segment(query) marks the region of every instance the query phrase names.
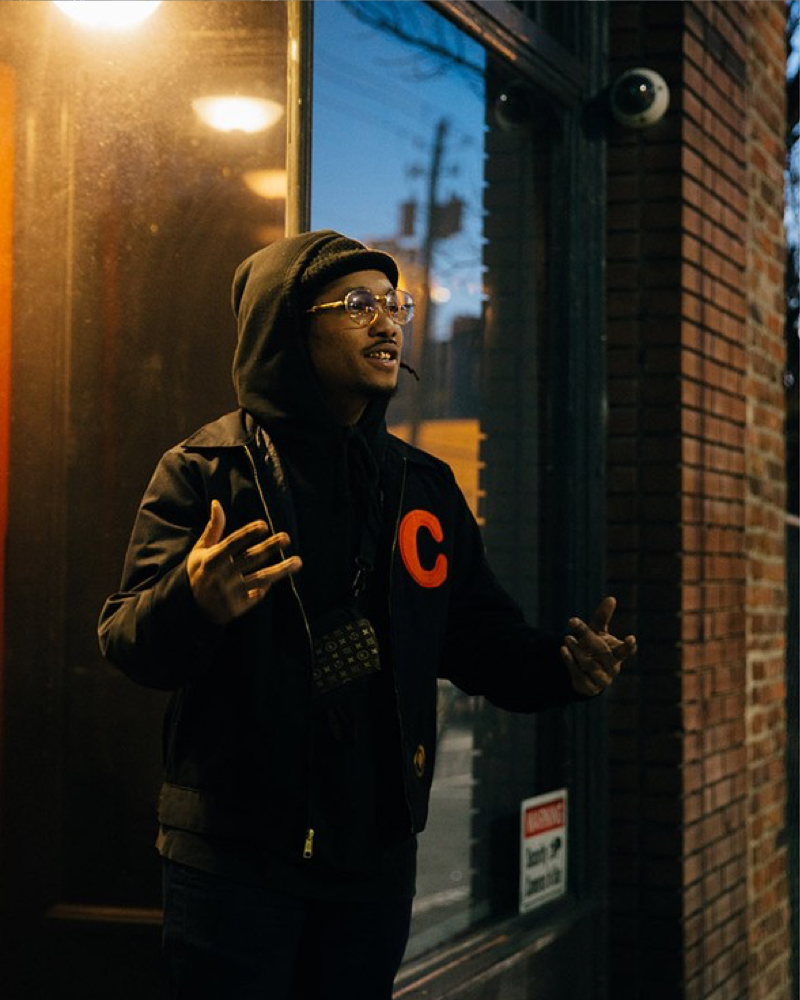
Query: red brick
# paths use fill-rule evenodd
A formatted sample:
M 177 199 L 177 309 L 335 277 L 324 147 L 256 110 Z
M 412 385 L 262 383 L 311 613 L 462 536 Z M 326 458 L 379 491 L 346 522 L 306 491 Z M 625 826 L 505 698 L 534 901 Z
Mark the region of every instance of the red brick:
M 675 82 L 669 132 L 612 138 L 612 167 L 649 201 L 627 220 L 611 209 L 609 239 L 611 288 L 625 286 L 627 305 L 612 298 L 608 342 L 632 349 L 613 358 L 612 369 L 638 385 L 611 402 L 610 427 L 626 436 L 609 447 L 612 511 L 619 534 L 610 533 L 612 566 L 625 566 L 625 586 L 636 599 L 654 668 L 627 691 L 637 699 L 622 718 L 633 738 L 641 725 L 650 736 L 641 745 L 642 756 L 616 764 L 633 781 L 626 809 L 639 803 L 639 816 L 628 814 L 627 845 L 643 844 L 657 854 L 679 845 L 682 829 L 685 959 L 674 970 L 683 988 L 670 994 L 724 1000 L 745 996 L 784 1000 L 789 962 L 784 920 L 767 925 L 768 914 L 786 910 L 785 855 L 776 845 L 784 834 L 785 789 L 784 567 L 783 400 L 780 378 L 784 365 L 781 286 L 783 4 L 759 2 L 748 5 L 688 2 L 684 4 L 614 4 L 611 9 L 613 56 L 618 19 L 627 22 L 627 55 L 676 45 L 674 17 L 682 21 L 683 66 L 672 62 Z M 669 961 L 640 935 L 639 966 Z M 657 869 L 658 892 L 682 878 L 667 864 Z M 681 615 L 654 614 L 652 603 L 683 608 Z M 636 561 L 625 537 L 637 537 L 646 550 Z M 671 25 L 668 33 L 644 26 L 663 15 Z M 662 181 L 668 163 L 680 178 L 679 186 Z M 703 955 L 694 947 L 704 920 Z M 678 450 L 664 451 L 664 441 L 679 442 Z

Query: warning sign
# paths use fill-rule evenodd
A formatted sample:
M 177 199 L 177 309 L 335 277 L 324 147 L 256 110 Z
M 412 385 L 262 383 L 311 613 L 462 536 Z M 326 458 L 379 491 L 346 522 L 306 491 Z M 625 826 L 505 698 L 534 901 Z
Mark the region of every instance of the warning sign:
M 566 893 L 567 871 L 567 793 L 566 788 L 522 801 L 521 809 L 520 913 L 528 912 Z

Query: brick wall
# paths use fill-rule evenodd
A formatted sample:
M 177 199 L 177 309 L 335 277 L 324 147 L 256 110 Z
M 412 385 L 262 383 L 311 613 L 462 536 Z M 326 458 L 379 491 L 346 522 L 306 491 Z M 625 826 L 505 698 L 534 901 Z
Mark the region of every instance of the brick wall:
M 744 722 L 745 716 L 745 623 L 742 613 L 745 597 L 744 481 L 745 251 L 747 209 L 744 134 L 745 43 L 740 4 L 686 4 L 684 15 L 681 143 L 682 155 L 682 302 L 683 516 L 683 669 L 696 677 L 696 693 L 683 717 L 693 719 L 694 731 L 684 739 L 695 768 L 690 785 L 683 787 L 697 796 L 697 814 L 684 817 L 684 855 L 692 876 L 684 883 L 684 972 L 687 997 L 746 997 L 747 949 Z
M 789 946 L 778 925 L 787 926 L 785 859 L 777 848 L 785 790 L 781 738 L 783 717 L 782 476 L 780 354 L 782 328 L 780 226 L 782 3 L 616 3 L 611 5 L 611 76 L 633 65 L 650 65 L 668 79 L 672 109 L 660 124 L 642 133 L 614 131 L 609 146 L 608 329 L 609 355 L 609 574 L 624 610 L 630 609 L 642 648 L 638 666 L 614 691 L 612 711 L 611 914 L 613 995 L 658 998 L 785 998 Z
M 746 383 L 747 415 L 745 444 L 747 587 L 746 599 L 747 679 L 746 745 L 747 753 L 748 918 L 751 996 L 758 999 L 789 996 L 787 960 L 789 926 L 787 870 L 788 860 L 785 827 L 786 791 L 784 761 L 786 722 L 785 648 L 783 643 L 786 605 L 784 550 L 786 497 L 784 478 L 784 395 L 782 381 L 785 359 L 783 288 L 784 248 L 782 225 L 783 171 L 785 117 L 783 108 L 785 63 L 782 4 L 760 2 L 751 5 L 748 33 L 748 78 L 746 128 L 748 215 L 747 265 Z

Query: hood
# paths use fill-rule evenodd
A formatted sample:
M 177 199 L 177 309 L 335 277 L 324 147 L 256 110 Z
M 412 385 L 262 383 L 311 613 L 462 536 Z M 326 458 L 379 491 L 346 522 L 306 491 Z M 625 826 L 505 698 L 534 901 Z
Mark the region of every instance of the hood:
M 397 268 L 392 258 L 380 251 L 372 250 L 331 230 L 320 230 L 279 240 L 248 257 L 236 270 L 232 291 L 232 303 L 238 329 L 238 341 L 233 363 L 233 380 L 239 404 L 265 426 L 271 428 L 289 421 L 307 425 L 333 426 L 334 420 L 321 394 L 319 382 L 310 360 L 305 333 L 304 307 L 308 294 L 300 284 L 312 277 L 317 284 L 321 277 L 337 276 L 324 261 L 335 258 L 339 263 L 338 274 L 370 267 L 382 270 L 395 285 L 397 278 Z M 376 400 L 369 404 L 369 422 L 383 418 L 388 401 Z M 332 254 L 332 248 L 347 246 L 348 267 L 341 268 L 341 254 Z

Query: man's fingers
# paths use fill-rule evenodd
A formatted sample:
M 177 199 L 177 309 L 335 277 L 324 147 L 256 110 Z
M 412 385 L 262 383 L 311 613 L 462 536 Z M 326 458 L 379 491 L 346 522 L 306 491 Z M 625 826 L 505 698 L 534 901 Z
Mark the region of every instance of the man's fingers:
M 591 616 L 589 627 L 596 633 L 604 633 L 608 631 L 611 618 L 616 608 L 616 599 L 612 596 L 607 596 L 597 606 Z
M 226 521 L 225 514 L 221 504 L 216 499 L 211 501 L 210 518 L 197 543 L 198 548 L 210 548 L 218 544 L 222 538 Z
M 582 652 L 605 668 L 610 667 L 614 661 L 614 657 L 608 644 L 582 621 L 577 618 L 571 618 L 568 623 L 572 638 L 576 640 Z
M 615 678 L 619 674 L 621 667 L 621 661 L 615 660 L 609 650 L 609 663 L 599 663 L 597 657 L 586 652 L 573 636 L 567 635 L 564 641 L 565 646 L 572 656 L 574 662 L 581 671 L 585 677 L 589 678 L 599 689 L 604 689 L 610 686 Z
M 284 558 L 284 549 L 290 545 L 290 539 L 288 534 L 284 532 L 279 532 L 244 550 L 234 557 L 236 567 L 243 576 L 247 576 L 266 566 Z
M 195 600 L 210 620 L 218 624 L 225 624 L 250 610 L 261 601 L 276 582 L 301 568 L 301 560 L 296 556 L 284 558 L 284 548 L 290 545 L 290 537 L 284 532 L 273 533 L 264 520 L 250 522 L 224 538 L 225 516 L 221 505 L 215 499 L 212 503 L 210 520 L 188 558 L 187 569 L 190 584 Z
M 581 668 L 566 645 L 562 645 L 560 649 L 560 654 L 562 659 L 569 671 L 573 685 L 578 692 L 585 695 L 595 695 L 600 693 L 602 688 L 591 679 Z
M 593 613 L 589 625 L 575 616 L 568 621 L 568 632 L 561 647 L 561 657 L 568 668 L 575 689 L 584 694 L 596 694 L 611 686 L 620 672 L 623 661 L 636 653 L 637 645 L 635 636 L 629 634 L 623 641 L 609 633 L 608 627 L 616 606 L 616 600 L 610 595 L 602 600 Z
M 616 661 L 620 663 L 637 652 L 637 642 L 635 636 L 629 635 L 623 640 L 617 642 L 613 649 L 613 654 Z
M 265 540 L 269 535 L 269 529 L 265 521 L 255 521 L 247 524 L 233 532 L 221 541 L 217 542 L 213 547 L 213 551 L 208 553 L 208 563 L 216 571 L 218 567 L 233 566 L 240 555 Z
M 615 674 L 619 672 L 619 664 L 615 661 L 612 653 L 606 647 L 607 661 L 600 662 L 596 654 L 581 646 L 574 636 L 566 635 L 564 642 L 576 662 L 584 671 L 601 673 L 605 675 L 610 674 Z
M 220 544 L 226 555 L 235 559 L 243 552 L 270 537 L 270 530 L 266 522 L 260 520 L 251 522 L 233 532 Z
M 250 592 L 263 590 L 265 592 L 279 580 L 300 570 L 302 566 L 301 559 L 297 556 L 292 556 L 278 563 L 262 568 L 242 578 L 243 582 Z

